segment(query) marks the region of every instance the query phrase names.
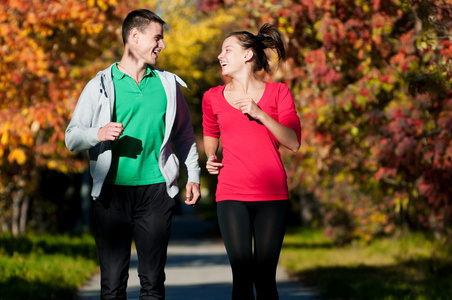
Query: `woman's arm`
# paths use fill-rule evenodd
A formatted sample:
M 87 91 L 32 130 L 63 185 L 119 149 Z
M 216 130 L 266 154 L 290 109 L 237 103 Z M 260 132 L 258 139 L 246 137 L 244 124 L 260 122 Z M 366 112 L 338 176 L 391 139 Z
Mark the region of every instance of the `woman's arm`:
M 257 104 L 250 98 L 238 100 L 234 103 L 243 113 L 259 121 L 273 134 L 280 144 L 292 151 L 297 152 L 300 146 L 297 136 L 294 130 L 279 123 L 259 108 Z
M 219 174 L 219 170 L 223 165 L 217 161 L 216 151 L 217 153 L 219 146 L 219 139 L 217 138 L 212 137 L 208 136 L 204 136 L 203 139 L 205 151 L 208 158 L 206 164 L 206 168 L 209 173 L 215 175 Z

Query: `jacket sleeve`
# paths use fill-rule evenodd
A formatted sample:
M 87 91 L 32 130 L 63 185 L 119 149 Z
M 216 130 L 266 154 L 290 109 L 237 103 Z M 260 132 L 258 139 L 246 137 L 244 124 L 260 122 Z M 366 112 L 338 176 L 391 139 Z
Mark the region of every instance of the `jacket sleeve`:
M 73 113 L 72 118 L 65 132 L 65 143 L 68 149 L 73 152 L 79 152 L 87 150 L 98 144 L 99 142 L 97 135 L 100 125 L 94 125 L 98 114 L 97 110 L 99 109 L 94 104 L 99 101 L 99 94 L 100 94 L 98 86 L 93 79 L 86 85 L 79 98 Z
M 200 169 L 198 161 L 199 158 L 197 148 L 194 131 L 192 126 L 189 108 L 178 84 L 176 84 L 176 92 L 177 94 L 176 99 L 177 103 L 176 114 L 176 118 L 174 124 L 172 136 L 171 140 L 178 155 L 180 160 L 184 163 L 188 182 L 200 183 Z

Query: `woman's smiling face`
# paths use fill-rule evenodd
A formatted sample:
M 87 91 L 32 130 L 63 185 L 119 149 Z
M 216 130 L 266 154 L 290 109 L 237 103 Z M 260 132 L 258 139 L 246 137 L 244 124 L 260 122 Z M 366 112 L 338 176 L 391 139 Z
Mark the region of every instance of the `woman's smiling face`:
M 246 60 L 246 50 L 239 44 L 239 40 L 236 37 L 232 36 L 225 39 L 222 45 L 221 52 L 218 57 L 222 70 L 222 75 L 231 75 L 235 72 L 240 70 L 244 67 Z

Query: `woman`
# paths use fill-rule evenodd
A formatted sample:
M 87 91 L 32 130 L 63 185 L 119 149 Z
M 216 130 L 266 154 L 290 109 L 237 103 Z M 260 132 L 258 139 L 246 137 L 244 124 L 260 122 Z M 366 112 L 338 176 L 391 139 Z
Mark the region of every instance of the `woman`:
M 223 43 L 219 59 L 223 75 L 228 77 L 228 83 L 211 89 L 204 94 L 203 103 L 203 124 L 205 152 L 208 158 L 206 168 L 210 174 L 218 175 L 218 184 L 216 193 L 217 211 L 220 228 L 232 269 L 233 279 L 232 299 L 254 299 L 253 286 L 258 300 L 267 299 L 278 299 L 275 276 L 286 225 L 286 216 L 288 208 L 288 191 L 286 174 L 279 154 L 279 144 L 295 152 L 299 150 L 301 135 L 300 120 L 296 112 L 291 94 L 287 86 L 281 83 L 273 83 L 265 82 L 256 75 L 260 71 L 270 72 L 269 59 L 264 49 L 276 49 L 279 61 L 285 59 L 285 50 L 281 33 L 272 25 L 264 24 L 257 35 L 244 31 L 230 33 Z M 223 159 L 220 163 L 216 157 L 221 137 Z

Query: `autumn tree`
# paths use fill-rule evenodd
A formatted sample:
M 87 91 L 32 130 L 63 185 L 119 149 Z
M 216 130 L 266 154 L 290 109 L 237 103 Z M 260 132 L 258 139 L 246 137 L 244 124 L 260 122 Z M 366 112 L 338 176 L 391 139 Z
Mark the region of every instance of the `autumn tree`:
M 194 127 L 199 136 L 201 125 L 200 105 L 203 92 L 221 81 L 217 57 L 222 37 L 237 16 L 239 8 L 228 14 L 221 8 L 206 14 L 194 2 L 189 0 L 159 1 L 90 0 L 86 1 L 45 1 L 21 0 L 17 1 L 5 1 L 0 4 L 0 27 L 1 37 L 0 58 L 2 62 L 0 70 L 0 220 L 3 231 L 11 231 L 16 234 L 25 230 L 27 212 L 31 198 L 36 202 L 36 192 L 44 170 L 54 170 L 59 173 L 76 173 L 86 169 L 86 157 L 68 152 L 64 145 L 64 132 L 79 95 L 87 81 L 99 71 L 120 58 L 123 47 L 120 35 L 121 22 L 129 11 L 138 7 L 151 8 L 165 20 L 165 40 L 167 47 L 162 53 L 157 67 L 166 69 L 179 75 L 189 84 L 189 91 L 184 90 L 191 110 Z M 45 210 L 50 207 L 47 202 Z
M 31 198 L 36 195 L 42 170 L 55 170 L 62 173 L 81 171 L 85 166 L 85 161 L 68 152 L 64 144 L 64 131 L 78 97 L 86 81 L 113 58 L 117 56 L 117 51 L 121 49 L 119 31 L 122 19 L 137 1 L 113 0 L 61 1 L 17 0 L 13 1 L 7 0 L 0 3 L 0 172 L 0 222 L 2 231 L 11 231 L 16 235 L 26 230 L 27 213 Z
M 289 85 L 297 102 L 303 126 L 303 142 L 300 152 L 295 156 L 287 156 L 289 181 L 293 193 L 300 195 L 312 194 L 322 203 L 326 232 L 341 243 L 357 238 L 369 240 L 378 235 L 392 233 L 397 228 L 423 229 L 444 236 L 450 235 L 452 189 L 449 182 L 452 174 L 451 112 L 450 65 L 451 48 L 450 39 L 451 1 L 358 0 L 310 1 L 306 0 L 288 1 L 271 0 L 247 1 L 237 0 L 224 4 L 219 1 L 200 1 L 205 5 L 238 5 L 248 14 L 243 26 L 255 31 L 264 21 L 278 26 L 287 38 L 289 58 L 286 65 L 267 79 L 282 81 Z

